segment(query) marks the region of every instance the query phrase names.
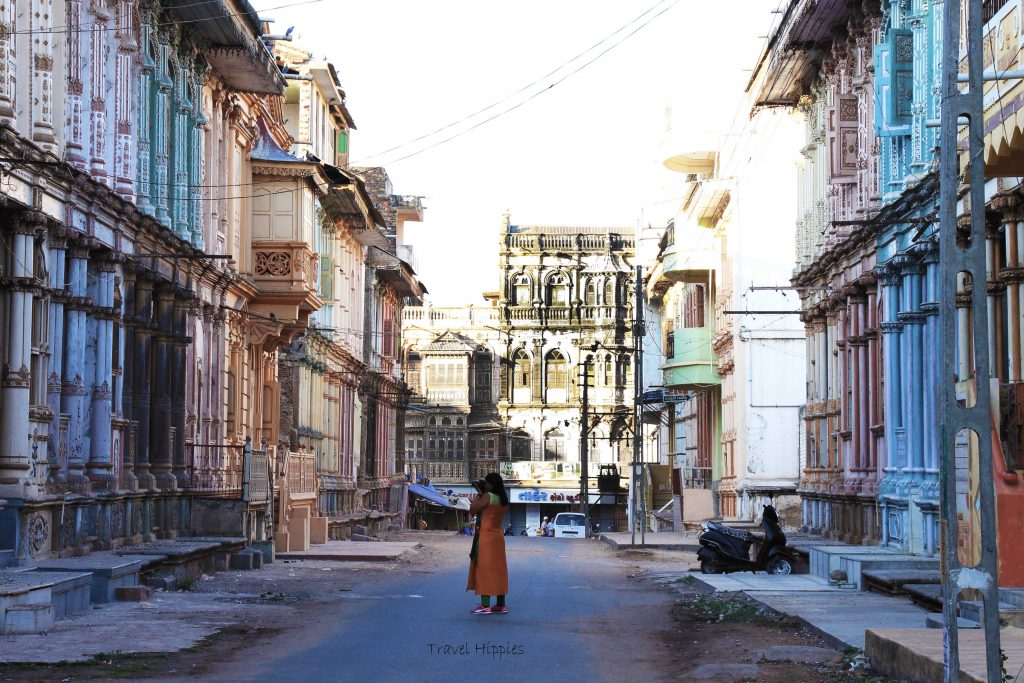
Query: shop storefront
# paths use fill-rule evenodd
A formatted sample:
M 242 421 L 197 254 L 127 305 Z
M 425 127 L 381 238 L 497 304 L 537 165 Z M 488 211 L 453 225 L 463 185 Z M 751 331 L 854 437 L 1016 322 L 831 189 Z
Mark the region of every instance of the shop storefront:
M 525 487 L 509 485 L 507 489 L 510 505 L 503 522 L 504 526 L 512 525 L 512 534 L 518 536 L 527 528 L 535 534 L 545 516 L 551 520 L 558 512 L 580 511 L 580 489 Z M 598 523 L 601 531 L 612 531 L 615 519 L 616 497 L 611 494 L 590 493 L 589 498 L 591 520 Z M 464 497 L 472 499 L 475 495 L 475 490 L 469 486 L 450 486 L 437 488 L 451 497 Z

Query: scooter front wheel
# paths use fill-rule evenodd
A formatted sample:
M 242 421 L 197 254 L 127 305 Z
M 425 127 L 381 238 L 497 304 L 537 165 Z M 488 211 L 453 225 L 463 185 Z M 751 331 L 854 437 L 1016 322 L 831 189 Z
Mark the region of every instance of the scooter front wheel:
M 717 574 L 721 573 L 721 569 L 717 564 L 712 561 L 708 560 L 702 560 L 700 566 L 702 574 Z
M 777 555 L 769 560 L 766 569 L 769 574 L 778 575 L 788 575 L 793 573 L 793 567 L 790 559 L 782 555 Z

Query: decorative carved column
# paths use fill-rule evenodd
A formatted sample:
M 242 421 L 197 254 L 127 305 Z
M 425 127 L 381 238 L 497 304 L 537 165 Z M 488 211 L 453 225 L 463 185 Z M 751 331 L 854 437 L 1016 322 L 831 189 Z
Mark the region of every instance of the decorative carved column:
M 909 257 L 898 256 L 893 259 L 901 266 L 904 280 L 902 309 L 898 317 L 904 324 L 904 334 L 906 343 L 903 347 L 903 384 L 902 399 L 906 421 L 906 439 L 907 465 L 917 478 L 923 470 L 924 460 L 923 387 L 924 376 L 923 339 L 923 327 L 925 316 L 921 313 L 923 266 Z
M 172 181 L 170 175 L 170 130 L 171 122 L 168 111 L 173 102 L 173 83 L 165 71 L 168 57 L 169 47 L 162 42 L 157 42 L 155 49 L 157 60 L 154 66 L 154 80 L 155 90 L 153 94 L 152 119 L 150 123 L 151 159 L 152 169 L 150 194 L 157 220 L 167 227 L 171 225 L 169 210 L 170 185 Z M 159 30 L 153 30 L 150 40 L 159 41 L 161 37 Z
M 95 297 L 96 338 L 94 384 L 92 390 L 90 445 L 88 472 L 89 479 L 104 486 L 116 485 L 113 474 L 111 431 L 113 375 L 112 359 L 114 308 L 114 281 L 115 261 L 107 254 L 97 259 Z
M 89 121 L 90 135 L 90 173 L 95 180 L 104 185 L 109 185 L 107 162 L 106 162 L 108 130 L 107 123 L 107 98 L 105 90 L 109 49 L 108 36 L 113 36 L 108 25 L 109 15 L 102 3 L 90 3 L 90 31 L 89 36 L 91 44 L 90 57 Z
M 68 299 L 65 280 L 68 230 L 51 226 L 48 237 L 50 260 L 48 285 L 50 289 L 50 297 L 48 341 L 50 352 L 50 371 L 47 383 L 47 405 L 52 415 L 50 427 L 49 462 L 49 483 L 54 486 L 67 475 L 67 453 L 66 432 L 61 429 L 61 403 L 64 359 L 65 335 L 65 303 Z
M 0 0 L 0 124 L 4 124 L 14 127 L 16 120 L 16 85 L 17 63 L 16 44 L 17 36 L 13 32 L 17 29 L 16 12 L 16 0 Z
M 150 367 L 152 350 L 154 281 L 152 275 L 146 272 L 137 272 L 136 277 L 134 295 L 134 336 L 132 371 L 132 412 L 135 428 L 134 469 L 139 488 L 149 490 L 157 488 L 155 478 L 151 471 L 150 434 L 150 420 L 152 405 L 152 372 Z
M 123 355 L 122 382 L 123 387 L 121 413 L 128 422 L 125 441 L 122 445 L 123 461 L 123 487 L 129 490 L 138 489 L 138 480 L 135 473 L 135 459 L 138 446 L 134 407 L 135 357 L 135 300 L 136 274 L 133 266 L 127 263 L 123 269 L 124 289 L 122 324 Z
M 117 49 L 114 66 L 115 72 L 114 137 L 115 141 L 113 174 L 114 178 L 114 190 L 125 199 L 131 201 L 135 194 L 135 158 L 133 151 L 132 109 L 138 93 L 133 92 L 133 64 L 138 47 L 133 26 L 133 0 L 117 0 L 116 19 L 116 31 Z
M 998 232 L 990 226 L 987 231 L 986 242 L 986 282 L 989 328 L 989 338 L 991 375 L 1005 381 L 1006 375 L 1004 371 L 1007 361 L 1006 346 L 1003 334 L 1003 314 L 1005 310 L 1001 300 L 1004 296 L 1005 286 L 1000 277 L 1000 272 L 1002 268 L 999 245 L 1002 239 Z
M 200 199 L 202 180 L 204 131 L 208 128 L 208 121 L 202 110 L 202 98 L 204 74 L 197 69 L 192 75 L 187 84 L 192 93 L 188 132 L 188 183 L 189 191 L 188 212 L 191 242 L 197 249 L 205 250 L 203 231 L 203 203 Z
M 186 406 L 186 375 L 188 371 L 186 359 L 190 338 L 187 333 L 188 312 L 191 306 L 191 292 L 178 291 L 173 298 L 173 335 L 171 351 L 171 421 L 175 436 L 172 443 L 173 451 L 173 472 L 179 488 L 186 488 L 190 485 L 188 473 L 185 448 Z
M 191 65 L 171 57 L 176 69 L 175 78 L 169 96 L 172 102 L 169 126 L 172 131 L 168 178 L 170 185 L 170 211 L 174 234 L 186 241 L 191 241 L 191 227 L 189 217 L 189 199 L 191 190 L 189 186 L 189 157 L 192 105 L 188 86 L 191 76 Z
M 86 323 L 86 310 L 93 304 L 87 294 L 88 261 L 91 244 L 89 238 L 81 238 L 70 244 L 67 288 L 69 295 L 64 307 L 64 358 L 61 393 L 61 412 L 67 416 L 68 481 L 74 488 L 85 483 L 85 467 L 84 438 L 88 391 L 85 385 L 85 351 L 87 334 Z
M 154 161 L 154 145 L 152 130 L 155 119 L 155 84 L 157 73 L 153 43 L 154 37 L 153 30 L 144 24 L 149 20 L 148 15 L 143 14 L 140 51 L 139 101 L 137 127 L 138 125 L 138 204 L 140 211 L 150 215 L 156 215 L 155 189 L 153 185 Z
M 883 311 L 883 320 L 878 324 L 883 336 L 884 390 L 883 405 L 886 436 L 886 450 L 883 472 L 895 472 L 899 465 L 899 448 L 896 430 L 903 428 L 902 411 L 900 401 L 900 338 L 903 326 L 898 320 L 899 306 L 899 291 L 901 280 L 898 270 L 891 266 L 879 266 L 876 270 L 882 285 Z
M 172 444 L 175 438 L 172 416 L 172 347 L 174 332 L 174 292 L 169 285 L 161 285 L 156 289 L 154 299 L 154 313 L 156 328 L 152 348 L 152 402 L 150 408 L 150 465 L 158 489 L 175 490 L 176 480 L 172 470 Z
M 67 162 L 81 170 L 86 168 L 83 117 L 83 90 L 82 67 L 88 60 L 87 55 L 83 55 L 83 37 L 88 33 L 82 29 L 83 0 L 67 0 L 67 41 L 66 45 L 67 85 L 66 107 L 68 108 L 65 146 Z M 89 19 L 85 24 L 90 24 L 93 19 Z
M 41 214 L 30 212 L 15 217 L 12 232 L 7 232 L 8 251 L 3 265 L 4 307 L 8 316 L 7 345 L 0 380 L 0 390 L 3 400 L 3 409 L 0 413 L 0 494 L 15 497 L 31 496 L 39 492 L 35 482 L 39 477 L 35 469 L 29 420 L 32 316 L 34 283 L 33 275 L 35 233 L 45 219 Z
M 30 64 L 31 82 L 31 106 L 32 140 L 44 150 L 53 154 L 58 152 L 53 122 L 55 102 L 54 89 L 54 67 L 53 44 L 62 34 L 53 30 L 53 0 L 30 0 L 31 8 L 31 51 L 32 60 Z

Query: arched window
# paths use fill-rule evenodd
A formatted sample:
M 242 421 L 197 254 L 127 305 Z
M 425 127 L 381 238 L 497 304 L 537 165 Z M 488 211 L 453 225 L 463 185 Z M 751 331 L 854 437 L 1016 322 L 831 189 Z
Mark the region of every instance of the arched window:
M 544 461 L 565 462 L 565 444 L 564 435 L 557 427 L 545 433 L 544 442 Z
M 619 383 L 624 386 L 631 380 L 631 359 L 629 355 L 624 354 L 619 358 L 620 376 Z
M 531 388 L 531 382 L 532 368 L 530 359 L 527 353 L 523 349 L 519 349 L 513 354 L 514 374 L 514 380 L 513 385 L 515 389 Z
M 556 273 L 549 277 L 547 285 L 547 304 L 550 306 L 568 306 L 569 300 L 569 286 L 568 279 L 563 273 Z
M 565 389 L 567 385 L 567 361 L 560 351 L 556 350 L 552 350 L 547 355 L 545 361 L 545 383 L 547 389 Z
M 512 291 L 513 305 L 520 306 L 529 306 L 532 302 L 530 280 L 528 276 L 524 274 L 518 274 L 513 277 L 512 284 Z
M 605 281 L 604 290 L 604 305 L 613 306 L 616 304 L 616 299 L 615 295 L 616 285 L 614 278 L 609 278 Z
M 614 369 L 615 365 L 611 355 L 606 355 L 603 364 L 603 384 L 606 386 L 612 386 L 614 381 Z
M 597 289 L 596 284 L 593 278 L 591 278 L 586 281 L 585 290 L 585 301 L 586 305 L 597 305 Z

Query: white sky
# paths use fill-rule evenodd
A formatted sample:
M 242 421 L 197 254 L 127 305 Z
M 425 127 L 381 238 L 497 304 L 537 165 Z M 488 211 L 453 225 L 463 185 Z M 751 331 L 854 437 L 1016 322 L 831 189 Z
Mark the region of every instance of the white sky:
M 497 233 L 505 210 L 510 210 L 513 224 L 619 225 L 634 228 L 642 219 L 658 226 L 675 212 L 679 177 L 660 164 L 673 150 L 666 144 L 666 106 L 671 105 L 673 131 L 727 130 L 767 35 L 780 15 L 772 14 L 781 0 L 683 0 L 589 66 L 512 112 L 410 159 L 393 161 L 512 105 L 541 88 L 535 87 L 458 127 L 383 156 L 369 156 L 459 120 L 539 79 L 656 5 L 656 0 L 375 0 L 359 2 L 327 0 L 307 5 L 268 10 L 299 0 L 256 0 L 253 4 L 264 18 L 275 18 L 275 34 L 295 25 L 296 43 L 336 65 L 357 129 L 352 136 L 350 159 L 353 165 L 382 165 L 388 170 L 396 194 L 424 195 L 425 221 L 408 226 L 406 240 L 415 247 L 420 275 L 434 304 L 481 303 L 480 292 L 497 289 Z M 621 39 L 634 26 L 606 42 L 598 51 Z M 586 58 L 543 82 L 550 83 Z

